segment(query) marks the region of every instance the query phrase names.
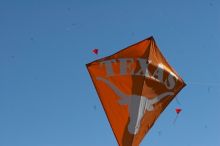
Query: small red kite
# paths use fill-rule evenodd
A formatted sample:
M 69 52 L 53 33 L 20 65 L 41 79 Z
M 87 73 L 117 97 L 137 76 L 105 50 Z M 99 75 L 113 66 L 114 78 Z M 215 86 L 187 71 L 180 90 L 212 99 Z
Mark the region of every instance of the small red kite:
M 179 114 L 182 110 L 183 109 L 177 108 L 176 109 L 176 113 Z
M 97 55 L 98 55 L 98 51 L 100 50 L 97 49 L 93 49 L 92 52 Z
M 168 63 L 160 51 L 152 37 L 151 37 L 128 47 L 110 56 L 105 57 L 87 64 L 87 68 L 99 97 L 119 146 L 138 146 L 146 134 L 150 129 L 161 113 L 185 85 L 184 81 L 181 78 L 176 72 Z
M 181 108 L 176 108 L 175 110 L 177 115 L 176 116 L 173 122 L 173 124 L 175 124 L 179 114 L 182 110 Z

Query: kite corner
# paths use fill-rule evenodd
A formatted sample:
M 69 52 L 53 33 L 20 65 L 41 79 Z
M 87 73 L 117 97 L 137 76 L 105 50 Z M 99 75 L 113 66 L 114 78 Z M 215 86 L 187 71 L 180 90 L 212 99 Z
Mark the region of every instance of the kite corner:
M 152 34 L 151 36 L 146 39 L 149 39 L 155 41 L 154 37 L 153 36 Z

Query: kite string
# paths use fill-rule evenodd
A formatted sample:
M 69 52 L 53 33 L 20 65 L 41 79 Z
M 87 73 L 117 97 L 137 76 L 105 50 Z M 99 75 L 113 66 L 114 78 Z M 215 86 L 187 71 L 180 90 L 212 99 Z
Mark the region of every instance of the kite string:
M 207 86 L 220 86 L 220 82 L 187 82 L 187 85 L 194 85 Z
M 177 103 L 180 105 L 182 104 L 180 102 L 177 95 L 175 98 Z
M 173 122 L 173 126 L 175 124 L 178 117 L 178 114 L 177 114 Z

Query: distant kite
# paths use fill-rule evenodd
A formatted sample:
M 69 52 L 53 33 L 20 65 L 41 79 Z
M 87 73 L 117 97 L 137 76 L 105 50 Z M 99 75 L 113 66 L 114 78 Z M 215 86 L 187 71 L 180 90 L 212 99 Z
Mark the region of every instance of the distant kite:
M 175 109 L 176 113 L 176 116 L 173 122 L 173 124 L 175 124 L 178 117 L 178 116 L 182 110 L 181 108 L 177 108 Z
M 114 54 L 92 62 L 86 65 L 106 114 L 117 141 L 120 146 L 138 146 L 146 134 L 150 129 L 161 113 L 178 93 L 186 84 L 176 72 L 168 63 L 161 53 L 152 36 L 144 40 L 126 48 Z
M 176 113 L 179 114 L 182 110 L 183 109 L 177 108 L 176 109 Z
M 98 51 L 100 50 L 97 49 L 93 49 L 92 52 L 97 55 L 98 55 Z

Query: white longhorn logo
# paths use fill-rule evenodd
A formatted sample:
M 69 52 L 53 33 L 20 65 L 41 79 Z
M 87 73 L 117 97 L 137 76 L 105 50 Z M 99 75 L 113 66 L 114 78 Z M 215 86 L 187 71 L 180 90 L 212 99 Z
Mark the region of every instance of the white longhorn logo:
M 119 104 L 124 105 L 128 105 L 129 114 L 130 118 L 130 121 L 128 125 L 128 129 L 129 133 L 133 134 L 137 134 L 139 130 L 140 126 L 141 119 L 142 119 L 146 110 L 149 111 L 153 111 L 154 109 L 153 103 L 154 104 L 158 102 L 164 98 L 168 96 L 174 95 L 174 93 L 172 92 L 166 92 L 159 95 L 152 99 L 148 99 L 147 97 L 138 95 L 127 95 L 118 89 L 116 86 L 106 79 L 101 77 L 97 77 L 96 79 L 101 81 L 108 85 L 116 94 L 116 95 L 120 97 Z

